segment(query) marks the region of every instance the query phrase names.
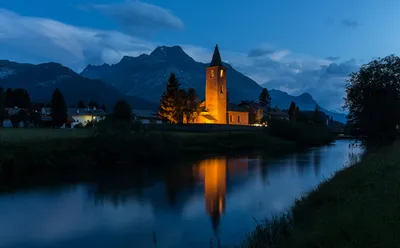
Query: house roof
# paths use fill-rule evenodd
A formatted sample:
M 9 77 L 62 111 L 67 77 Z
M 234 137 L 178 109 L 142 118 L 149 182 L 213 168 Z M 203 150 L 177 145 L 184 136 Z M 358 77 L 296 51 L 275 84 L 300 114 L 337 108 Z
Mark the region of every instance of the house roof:
M 245 112 L 249 112 L 248 111 L 246 108 L 239 106 L 235 104 L 229 103 L 227 107 L 227 111 Z
M 104 116 L 108 114 L 102 109 L 98 109 L 94 110 L 85 108 L 68 108 L 67 111 L 68 116 L 82 116 L 86 115 L 97 116 Z M 79 114 L 78 112 L 79 109 Z
M 202 114 L 203 117 L 207 119 L 212 121 L 216 121 L 216 119 L 211 115 L 207 113 L 208 114 Z
M 133 115 L 138 117 L 145 118 L 158 118 L 157 113 L 155 111 L 149 110 L 139 110 L 133 109 L 132 111 Z
M 222 67 L 222 62 L 220 54 L 218 47 L 218 45 L 216 45 L 214 51 L 212 59 L 210 64 L 209 67 L 219 66 Z

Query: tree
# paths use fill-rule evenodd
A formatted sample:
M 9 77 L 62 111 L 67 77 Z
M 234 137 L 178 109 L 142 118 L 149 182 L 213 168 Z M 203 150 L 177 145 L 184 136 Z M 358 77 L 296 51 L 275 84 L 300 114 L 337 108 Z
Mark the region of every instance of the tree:
M 257 123 L 257 112 L 253 106 L 251 105 L 249 105 L 247 110 L 248 110 L 249 115 L 248 119 L 249 118 L 248 122 L 250 123 L 248 124 L 253 124 Z
M 102 104 L 101 108 L 105 113 L 107 109 L 105 104 Z
M 0 87 L 0 127 L 4 126 L 3 125 L 4 120 L 6 117 L 6 113 L 5 106 L 6 102 L 4 89 Z
M 186 102 L 186 106 L 185 113 L 186 122 L 189 123 L 193 122 L 195 118 L 199 115 L 200 110 L 199 107 L 200 103 L 198 99 L 197 93 L 194 88 L 189 88 L 187 92 Z
M 51 114 L 53 122 L 53 126 L 56 127 L 62 126 L 67 120 L 67 107 L 63 96 L 61 92 L 58 88 L 56 88 L 53 93 L 51 101 Z
M 8 88 L 5 94 L 6 106 L 11 108 L 16 107 L 26 109 L 30 107 L 31 105 L 31 99 L 29 93 L 24 89 L 18 88 L 13 90 L 13 89 Z
M 161 98 L 160 105 L 158 112 L 158 116 L 162 121 L 170 123 L 178 123 L 179 118 L 177 109 L 178 91 L 180 87 L 180 84 L 174 73 L 171 73 L 166 86 L 166 89 L 163 94 Z
M 320 106 L 316 105 L 312 116 L 312 121 L 317 124 L 321 123 L 321 114 L 319 108 L 319 107 Z
M 96 107 L 97 108 L 100 106 L 95 102 L 91 100 L 88 105 L 88 107 L 92 109 Z
M 345 88 L 346 94 L 344 107 L 348 109 L 349 113 L 347 117 L 349 123 L 350 121 L 357 130 L 357 134 L 367 137 L 369 141 L 389 142 L 397 138 L 396 125 L 400 123 L 400 115 L 399 110 L 400 104 L 400 58 L 391 54 L 390 56 L 373 60 L 367 64 L 361 66 L 359 71 L 352 73 L 348 79 Z
M 296 109 L 296 105 L 292 100 L 291 102 L 288 110 L 288 114 L 290 118 L 292 118 L 294 113 Z
M 300 114 L 300 111 L 298 106 L 296 106 L 294 111 L 293 112 L 292 117 L 291 115 L 291 120 L 293 121 L 297 121 L 298 118 Z
M 117 101 L 113 109 L 113 112 L 112 117 L 116 120 L 124 121 L 127 122 L 131 122 L 132 120 L 132 108 L 125 100 L 121 99 L 122 100 Z
M 175 99 L 175 107 L 174 114 L 176 119 L 176 123 L 181 124 L 183 124 L 185 116 L 185 115 L 188 111 L 188 96 L 185 90 L 183 89 L 179 89 L 176 94 Z
M 259 102 L 262 103 L 267 106 L 270 106 L 271 102 L 271 98 L 267 89 L 265 88 L 263 88 L 260 94 L 259 98 Z
M 83 100 L 79 100 L 78 105 L 77 107 L 80 108 L 85 108 L 86 107 L 84 101 Z

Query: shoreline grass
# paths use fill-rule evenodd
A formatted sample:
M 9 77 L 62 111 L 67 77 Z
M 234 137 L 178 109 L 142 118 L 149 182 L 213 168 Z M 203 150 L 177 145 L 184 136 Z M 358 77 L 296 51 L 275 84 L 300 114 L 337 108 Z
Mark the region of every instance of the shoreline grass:
M 361 247 L 400 247 L 400 240 L 397 235 L 400 228 L 400 204 L 398 200 L 400 193 L 400 156 L 398 152 L 400 148 L 400 142 L 391 146 L 368 154 L 359 162 L 336 173 L 333 178 L 322 183 L 308 194 L 296 201 L 290 211 L 276 217 L 257 227 L 243 242 L 240 247 L 245 248 L 271 247 L 280 248 L 295 247 L 299 248 L 312 247 Z
M 333 141 L 333 137 L 327 129 L 320 128 L 316 135 L 315 129 L 290 124 L 287 128 L 288 132 L 302 132 L 294 139 L 284 139 L 282 129 L 275 130 L 267 128 L 248 131 L 214 131 L 197 133 L 193 132 L 165 131 L 154 131 L 142 129 L 138 126 L 122 122 L 102 122 L 97 128 L 79 129 L 0 129 L 0 176 L 12 177 L 17 176 L 27 176 L 47 171 L 96 168 L 135 167 L 145 164 L 165 164 L 165 162 L 182 160 L 186 158 L 199 158 L 215 155 L 228 155 L 240 153 L 257 151 L 266 153 L 270 157 L 278 156 L 315 146 L 328 144 Z

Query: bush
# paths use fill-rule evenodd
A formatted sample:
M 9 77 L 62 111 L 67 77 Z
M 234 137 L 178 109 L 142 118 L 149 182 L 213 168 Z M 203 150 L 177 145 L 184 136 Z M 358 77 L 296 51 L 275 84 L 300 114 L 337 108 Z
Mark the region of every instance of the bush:
M 331 132 L 329 128 L 321 124 L 303 123 L 289 121 L 279 120 L 270 120 L 268 128 L 270 134 L 279 138 L 295 142 L 301 145 L 309 146 L 313 146 L 324 145 L 330 143 L 335 139 L 335 135 Z

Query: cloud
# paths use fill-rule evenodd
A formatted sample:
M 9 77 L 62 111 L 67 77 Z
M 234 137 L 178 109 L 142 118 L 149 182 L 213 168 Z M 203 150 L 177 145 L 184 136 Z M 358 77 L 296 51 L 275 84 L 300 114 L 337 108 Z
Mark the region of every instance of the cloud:
M 0 9 L 0 55 L 5 58 L 22 62 L 38 63 L 52 61 L 58 62 L 70 67 L 75 70 L 81 70 L 88 64 L 115 63 L 119 61 L 123 55 L 137 56 L 143 53 L 150 53 L 156 44 L 124 34 L 120 32 L 99 30 L 73 26 L 49 19 L 33 17 L 22 16 L 4 9 Z
M 324 59 L 331 61 L 336 61 L 340 59 L 340 57 L 336 56 L 329 56 Z
M 160 44 L 115 31 L 102 30 L 73 26 L 49 19 L 36 17 L 22 16 L 4 9 L 0 9 L 0 57 L 20 62 L 39 63 L 52 61 L 58 62 L 79 72 L 88 64 L 117 63 L 124 55 L 137 56 L 144 53 L 148 54 L 159 45 L 181 45 L 185 52 L 198 61 L 209 63 L 212 55 L 213 47 L 207 48 L 185 44 Z M 220 47 L 223 61 L 229 63 L 236 69 L 261 84 L 265 83 L 268 89 L 274 88 L 284 90 L 291 94 L 300 94 L 304 92 L 310 93 L 325 109 L 338 108 L 342 103 L 344 79 L 352 71 L 358 69 L 356 62 L 352 60 L 341 63 L 333 63 L 332 59 L 321 59 L 304 54 L 300 54 L 284 49 L 275 49 L 271 52 L 260 53 L 256 56 L 249 56 L 250 53 L 242 53 L 227 51 Z M 266 50 L 269 47 L 261 47 Z
M 359 24 L 356 20 L 348 19 L 344 19 L 341 21 L 341 25 L 348 28 L 352 28 L 354 29 L 358 27 L 359 25 Z
M 180 18 L 172 14 L 169 10 L 150 4 L 135 0 L 137 1 L 126 1 L 122 3 L 92 5 L 88 6 L 88 9 L 94 9 L 114 20 L 126 31 L 130 33 L 141 33 L 161 29 L 181 29 L 185 26 Z
M 260 48 L 256 48 L 251 50 L 250 50 L 248 54 L 248 57 L 258 57 L 260 56 L 272 54 L 275 51 L 272 49 L 266 49 Z

